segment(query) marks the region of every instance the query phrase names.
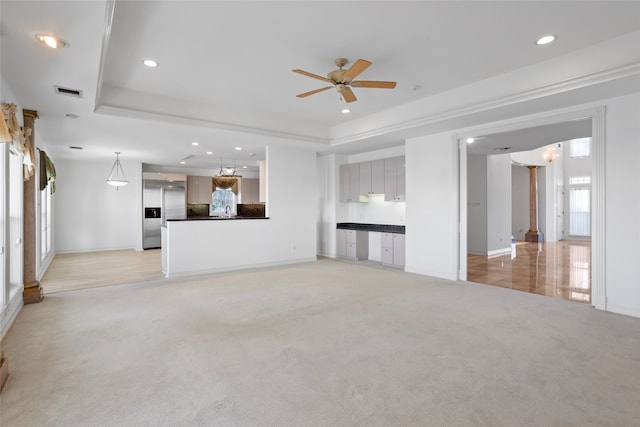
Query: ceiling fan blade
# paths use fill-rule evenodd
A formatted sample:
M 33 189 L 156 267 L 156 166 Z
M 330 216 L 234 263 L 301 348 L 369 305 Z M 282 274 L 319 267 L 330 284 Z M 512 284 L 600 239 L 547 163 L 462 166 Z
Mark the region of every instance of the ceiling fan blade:
M 352 81 L 351 84 L 352 87 L 378 88 L 395 89 L 397 82 L 380 81 Z
M 302 98 L 318 93 L 332 88 L 332 86 L 327 86 L 329 87 L 326 87 L 318 89 L 300 94 L 296 95 L 298 98 Z
M 358 59 L 351 67 L 342 74 L 342 78 L 344 82 L 349 82 L 371 65 L 372 63 L 369 61 L 361 59 Z
M 357 99 L 351 88 L 347 87 L 345 87 L 345 88 L 342 92 L 343 99 L 348 103 L 356 101 Z
M 310 77 L 320 80 L 330 83 L 334 83 L 334 82 L 324 77 L 298 69 L 294 69 L 293 72 Z

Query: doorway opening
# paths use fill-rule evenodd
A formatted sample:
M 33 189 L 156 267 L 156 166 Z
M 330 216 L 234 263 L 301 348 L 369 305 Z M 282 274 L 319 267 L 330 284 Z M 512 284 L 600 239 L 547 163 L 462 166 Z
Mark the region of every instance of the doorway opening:
M 598 308 L 604 308 L 603 254 L 592 251 L 591 240 L 604 239 L 604 227 L 600 217 L 604 204 L 603 166 L 604 108 L 587 112 L 576 112 L 565 121 L 558 117 L 474 131 L 477 136 L 473 144 L 465 142 L 471 134 L 457 135 L 460 145 L 460 236 L 459 279 L 505 287 L 534 293 L 590 303 Z M 524 191 L 520 181 L 504 185 L 504 178 L 512 168 L 526 171 L 527 162 L 511 161 L 511 153 L 536 153 L 540 159 L 539 169 L 543 170 L 536 184 L 542 191 L 536 195 L 536 209 L 540 214 L 538 225 L 544 238 L 537 242 L 527 242 L 523 235 L 532 228 L 529 223 L 522 224 L 523 210 L 529 220 L 530 207 L 528 202 L 523 209 L 522 199 L 529 200 L 529 181 Z M 568 166 L 569 159 L 578 160 L 589 160 L 578 167 Z M 587 155 L 575 155 L 580 147 L 587 150 Z M 478 238 L 484 245 L 477 246 Z M 478 210 L 484 214 L 478 219 Z

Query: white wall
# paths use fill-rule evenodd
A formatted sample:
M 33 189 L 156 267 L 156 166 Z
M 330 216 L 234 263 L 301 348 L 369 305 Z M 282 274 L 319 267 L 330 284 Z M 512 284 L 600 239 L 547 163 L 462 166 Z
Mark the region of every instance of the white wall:
M 472 254 L 493 255 L 510 251 L 511 223 L 511 159 L 509 154 L 487 156 L 468 156 L 467 163 L 467 252 Z
M 406 262 L 405 271 L 415 273 L 457 280 L 458 255 L 458 145 L 451 132 L 408 139 L 405 146 L 406 154 Z
M 488 156 L 487 161 L 487 253 L 491 255 L 503 252 L 509 252 L 511 239 L 511 159 L 510 154 L 501 154 L 497 155 Z
M 512 234 L 517 240 L 524 241 L 525 237 L 525 233 L 529 230 L 530 221 L 529 220 L 529 169 L 524 166 L 512 165 L 512 172 Z
M 406 202 L 393 202 L 384 200 L 384 195 L 375 195 L 369 197 L 368 202 L 364 203 L 348 203 L 349 215 L 349 220 L 346 222 L 356 222 L 374 224 L 405 225 L 406 206 Z
M 141 226 L 141 172 L 139 163 L 131 162 L 121 158 L 121 162 L 129 184 L 118 189 L 107 184 L 106 182 L 116 157 L 111 160 L 98 161 L 58 160 L 55 163 L 57 175 L 56 180 L 55 229 L 55 248 L 57 253 L 123 249 L 135 249 L 138 245 Z
M 640 258 L 640 249 L 638 245 L 640 238 L 640 229 L 637 225 L 640 217 L 640 197 L 638 197 L 637 186 L 640 181 L 640 93 L 628 96 L 607 100 L 606 125 L 606 179 L 605 183 L 606 193 L 606 284 L 607 310 L 640 317 L 640 281 L 636 267 Z
M 318 255 L 330 257 L 335 257 L 336 247 L 335 238 L 336 211 L 335 206 L 337 198 L 337 164 L 335 155 L 319 156 L 317 160 L 317 251 Z
M 23 208 L 22 203 L 23 189 L 21 176 L 11 176 L 9 144 L 1 143 L 0 148 L 0 187 L 0 251 L 0 340 L 4 337 L 13 321 L 17 316 L 23 305 L 22 291 L 23 287 L 23 244 L 15 245 L 16 239 L 23 241 Z M 22 124 L 22 108 L 15 95 L 4 79 L 0 75 L 0 103 L 14 103 L 18 106 L 17 115 L 18 121 Z M 11 205 L 12 201 L 18 206 Z
M 314 152 L 293 150 L 270 146 L 267 149 L 269 219 L 241 220 L 169 221 L 167 225 L 167 244 L 162 250 L 167 252 L 167 272 L 170 276 L 285 264 L 316 260 L 316 241 L 317 225 L 316 156 Z
M 602 253 L 606 253 L 605 266 L 606 310 L 640 317 L 640 287 L 635 266 L 640 258 L 640 248 L 636 245 L 640 238 L 640 228 L 636 226 L 640 213 L 640 200 L 634 191 L 634 185 L 640 181 L 640 144 L 638 140 L 640 133 L 640 94 L 632 94 L 505 121 L 501 125 L 526 122 L 532 120 L 594 109 L 602 106 L 606 107 L 605 146 L 605 167 L 604 186 L 606 194 L 604 219 L 605 243 Z M 457 152 L 453 139 L 456 135 L 469 130 L 463 129 L 409 139 L 406 144 L 407 162 L 407 202 L 406 271 L 456 280 L 458 260 L 456 245 L 458 236 L 457 217 L 458 188 L 456 178 L 457 164 Z M 498 126 L 494 122 L 486 126 Z
M 469 156 L 467 159 L 467 252 L 472 254 L 487 255 L 487 156 Z
M 544 242 L 553 242 L 558 240 L 557 237 L 556 181 L 555 179 L 556 169 L 560 169 L 560 162 L 548 163 L 545 166 L 538 169 L 538 196 L 539 204 L 538 209 L 539 229 L 543 234 Z

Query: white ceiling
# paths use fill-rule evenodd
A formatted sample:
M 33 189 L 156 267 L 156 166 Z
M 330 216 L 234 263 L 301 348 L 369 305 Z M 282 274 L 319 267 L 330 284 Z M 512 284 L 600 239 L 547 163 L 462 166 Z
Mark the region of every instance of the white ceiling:
M 552 59 L 640 29 L 640 2 L 596 1 L 488 1 L 287 1 L 5 1 L 1 1 L 1 74 L 22 106 L 40 111 L 35 132 L 54 158 L 101 158 L 121 150 L 123 158 L 159 165 L 175 165 L 186 157 L 190 167 L 205 167 L 224 158 L 251 165 L 265 156 L 265 145 L 274 144 L 328 152 L 339 148 L 332 146 L 331 130 L 337 126 L 497 75 Z M 326 86 L 323 82 L 291 72 L 295 67 L 321 76 L 336 68 L 333 61 L 338 57 L 369 59 L 374 64 L 360 75 L 360 79 L 398 81 L 396 90 L 354 88 L 358 101 L 349 104 L 350 115 L 339 113 L 345 104 L 333 89 L 300 100 L 294 95 Z M 72 44 L 68 49 L 49 50 L 36 41 L 35 33 L 54 33 Z M 402 134 L 377 135 L 375 148 L 400 143 Z M 54 94 L 53 85 L 83 90 L 83 99 Z M 539 36 L 550 33 L 558 35 L 556 43 L 541 48 L 533 43 Z M 161 65 L 154 70 L 141 65 L 142 58 L 155 58 Z M 341 144 L 340 152 L 362 150 L 365 144 Z M 64 113 L 78 114 L 78 119 L 65 118 Z M 83 146 L 83 151 L 68 150 L 69 146 Z
M 582 119 L 531 127 L 515 130 L 475 136 L 474 141 L 467 145 L 467 153 L 473 155 L 488 155 L 501 154 L 533 150 L 540 147 L 579 138 L 588 137 L 592 136 L 592 123 L 591 119 Z

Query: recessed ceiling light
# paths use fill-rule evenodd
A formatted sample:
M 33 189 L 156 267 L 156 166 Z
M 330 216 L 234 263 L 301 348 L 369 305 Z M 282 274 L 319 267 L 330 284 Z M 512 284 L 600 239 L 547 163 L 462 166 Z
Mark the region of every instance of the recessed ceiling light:
M 199 142 L 195 142 L 195 141 L 191 143 L 193 146 L 199 146 Z
M 245 165 L 243 165 L 242 168 L 245 169 L 248 167 Z
M 55 36 L 48 34 L 42 34 L 40 33 L 35 35 L 37 40 L 51 48 L 60 48 L 69 47 L 70 45 L 68 42 Z
M 186 161 L 180 161 L 179 163 L 184 165 L 185 163 L 186 165 Z
M 152 59 L 145 59 L 141 62 L 146 66 L 152 68 L 158 67 L 159 65 L 160 64 L 156 61 Z
M 536 42 L 537 45 L 545 45 L 551 43 L 556 40 L 556 36 L 552 35 L 546 35 L 548 36 L 544 36 L 538 39 Z
M 342 114 L 346 114 L 350 113 L 350 109 L 346 108 L 344 109 L 342 109 L 341 112 Z
M 207 151 L 206 154 L 209 155 L 213 155 L 213 152 L 211 151 Z
M 474 142 L 475 140 L 474 138 L 470 137 L 466 139 L 466 142 L 470 144 Z
M 71 119 L 77 119 L 79 116 L 76 114 L 70 113 L 66 113 L 64 116 Z
M 235 147 L 235 150 L 240 151 L 242 150 L 242 147 Z

